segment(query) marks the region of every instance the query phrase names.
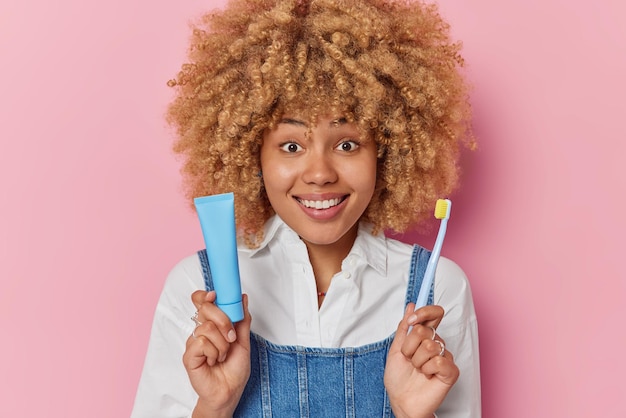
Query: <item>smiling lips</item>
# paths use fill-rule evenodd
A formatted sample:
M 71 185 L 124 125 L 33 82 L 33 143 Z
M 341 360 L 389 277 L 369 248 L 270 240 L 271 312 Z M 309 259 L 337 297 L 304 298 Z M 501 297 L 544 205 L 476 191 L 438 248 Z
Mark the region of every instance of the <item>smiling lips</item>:
M 335 206 L 339 204 L 345 197 L 343 198 L 337 198 L 325 200 L 313 200 L 297 199 L 299 203 L 308 208 L 315 209 L 327 209 Z
M 340 213 L 349 195 L 342 196 L 324 199 L 306 199 L 299 197 L 295 197 L 296 201 L 300 204 L 301 209 L 311 218 L 319 220 L 330 220 Z

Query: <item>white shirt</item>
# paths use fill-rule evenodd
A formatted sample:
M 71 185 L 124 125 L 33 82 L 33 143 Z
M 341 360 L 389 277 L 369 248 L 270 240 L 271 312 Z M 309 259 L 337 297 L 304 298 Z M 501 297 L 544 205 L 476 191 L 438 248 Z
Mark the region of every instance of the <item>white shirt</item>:
M 253 332 L 276 344 L 334 348 L 363 345 L 383 340 L 394 332 L 403 316 L 412 250 L 412 246 L 380 235 L 372 236 L 369 226 L 361 224 L 352 249 L 342 264 L 342 270 L 334 276 L 323 302 L 319 309 L 316 285 L 306 247 L 297 234 L 275 215 L 266 224 L 264 240 L 256 250 L 240 245 L 238 251 L 242 291 L 248 294 Z M 205 288 L 202 270 L 197 254 L 184 259 L 175 266 L 168 277 L 156 309 L 148 350 L 132 414 L 133 418 L 169 418 L 190 416 L 197 400 L 182 363 L 185 344 L 195 325 L 190 318 L 196 310 L 189 297 L 196 290 Z M 451 260 L 441 257 L 435 276 L 435 303 L 445 308 L 445 315 L 437 330 L 460 370 L 460 377 L 436 413 L 439 418 L 480 418 L 480 386 L 477 324 L 469 284 L 463 271 Z

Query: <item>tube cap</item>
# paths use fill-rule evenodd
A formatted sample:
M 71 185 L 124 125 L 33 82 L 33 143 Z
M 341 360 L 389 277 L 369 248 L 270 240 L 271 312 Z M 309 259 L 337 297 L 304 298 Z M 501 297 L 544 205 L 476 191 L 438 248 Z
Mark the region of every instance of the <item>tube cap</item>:
M 244 319 L 243 306 L 243 302 L 237 302 L 230 304 L 216 304 L 229 318 L 231 322 L 235 323 L 240 321 Z

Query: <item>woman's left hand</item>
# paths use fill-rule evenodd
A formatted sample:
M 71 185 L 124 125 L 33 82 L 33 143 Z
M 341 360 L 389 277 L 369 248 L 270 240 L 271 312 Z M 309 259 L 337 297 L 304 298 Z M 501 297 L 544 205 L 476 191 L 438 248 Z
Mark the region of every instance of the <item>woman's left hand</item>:
M 442 338 L 437 335 L 435 330 L 443 318 L 444 310 L 439 306 L 425 306 L 414 312 L 414 304 L 407 304 L 404 317 L 398 327 L 387 358 L 384 377 L 384 382 L 394 415 L 399 418 L 414 418 L 431 417 L 443 401 L 450 389 L 459 378 L 459 370 L 454 361 L 452 354 L 445 349 L 445 343 Z

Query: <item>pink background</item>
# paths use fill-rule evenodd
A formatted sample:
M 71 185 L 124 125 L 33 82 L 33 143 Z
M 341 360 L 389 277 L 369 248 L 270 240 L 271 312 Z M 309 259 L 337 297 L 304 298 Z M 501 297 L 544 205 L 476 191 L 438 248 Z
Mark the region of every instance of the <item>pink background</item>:
M 181 195 L 177 161 L 169 150 L 172 138 L 162 117 L 171 93 L 164 83 L 176 73 L 184 57 L 190 17 L 221 2 L 121 0 L 90 2 L 74 0 L 2 0 L 0 7 L 0 328 L 0 415 L 27 417 L 121 417 L 129 415 L 145 352 L 153 312 L 164 278 L 174 263 L 203 245 L 198 223 Z M 452 24 L 454 37 L 464 41 L 468 75 L 476 87 L 473 96 L 480 150 L 464 154 L 464 189 L 456 195 L 444 254 L 456 260 L 470 276 L 479 317 L 485 417 L 624 417 L 626 276 L 619 260 L 623 256 L 626 135 L 625 118 L 626 28 L 620 20 L 626 11 L 621 1 L 497 0 L 440 1 L 442 11 Z M 433 236 L 405 236 L 430 247 Z

